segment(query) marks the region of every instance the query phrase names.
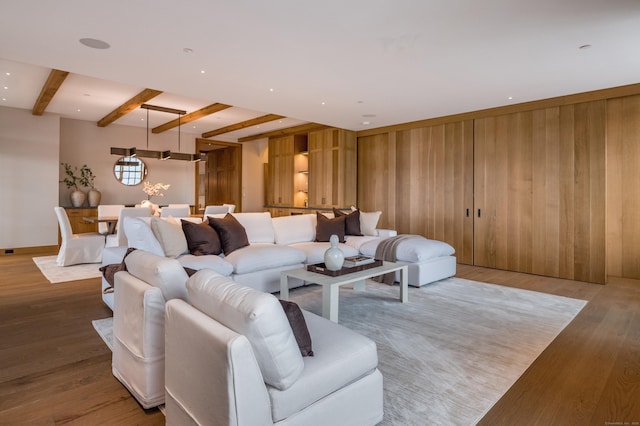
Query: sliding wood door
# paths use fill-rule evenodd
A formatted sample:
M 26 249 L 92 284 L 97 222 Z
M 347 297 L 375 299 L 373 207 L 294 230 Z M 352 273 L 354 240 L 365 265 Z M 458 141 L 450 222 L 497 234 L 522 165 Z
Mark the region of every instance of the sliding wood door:
M 474 264 L 481 266 L 601 283 L 605 282 L 605 183 L 605 100 L 484 118 L 475 120 L 475 155 Z
M 640 95 L 612 99 L 607 102 L 607 259 L 608 275 L 629 278 L 640 279 L 640 115 Z

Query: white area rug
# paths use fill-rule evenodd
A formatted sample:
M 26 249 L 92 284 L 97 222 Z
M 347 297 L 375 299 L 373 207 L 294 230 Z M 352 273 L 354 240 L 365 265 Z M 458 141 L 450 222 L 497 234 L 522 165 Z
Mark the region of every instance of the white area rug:
M 368 281 L 364 292 L 341 288 L 339 323 L 373 339 L 377 344 L 380 370 L 384 378 L 384 425 L 471 425 L 477 423 L 585 305 L 586 301 L 455 278 L 452 278 L 423 287 L 409 289 L 409 303 L 401 304 L 398 300 L 398 288 Z M 291 290 L 291 299 L 307 310 L 321 314 L 321 290 L 317 285 Z M 94 321 L 94 326 L 106 342 L 110 341 L 113 319 Z
M 56 260 L 57 256 L 53 256 L 33 257 L 33 261 L 38 267 L 44 276 L 52 283 L 56 283 L 79 280 L 101 277 L 101 273 L 99 269 L 102 265 L 97 263 L 91 264 L 85 264 L 61 267 L 56 264 Z

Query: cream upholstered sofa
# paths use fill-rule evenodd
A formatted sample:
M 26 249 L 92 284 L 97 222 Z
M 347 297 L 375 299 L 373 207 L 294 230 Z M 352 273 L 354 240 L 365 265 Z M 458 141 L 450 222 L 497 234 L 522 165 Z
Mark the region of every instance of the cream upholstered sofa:
M 183 266 L 196 270 L 209 268 L 238 282 L 261 291 L 271 293 L 279 291 L 281 271 L 322 262 L 324 253 L 330 246 L 329 242 L 316 242 L 319 230 L 317 214 L 294 215 L 272 218 L 268 212 L 255 213 L 234 213 L 230 215 L 244 228 L 248 244 L 227 254 L 192 254 L 185 226 L 178 224 L 188 219 L 160 218 L 155 217 L 141 218 L 125 218 L 123 226 L 129 246 L 145 250 L 159 255 L 177 259 Z M 443 242 L 424 239 L 410 240 L 398 246 L 396 262 L 408 264 L 408 283 L 413 286 L 420 286 L 455 275 L 456 271 L 456 260 L 453 247 Z M 339 245 L 345 256 L 365 255 L 374 256 L 379 243 L 383 240 L 396 235 L 396 231 L 376 229 L 380 212 L 359 212 L 361 235 L 345 235 L 345 242 Z M 121 262 L 126 251 L 126 247 L 105 248 L 102 265 L 116 264 Z M 110 284 L 103 278 L 103 301 L 113 309 L 113 294 L 108 291 Z M 297 280 L 289 280 L 292 288 L 304 284 Z M 190 229 L 202 224 L 194 223 L 186 226 Z M 192 222 L 200 222 L 199 218 L 188 218 Z M 206 225 L 200 231 L 209 231 Z
M 313 347 L 313 356 L 302 356 L 292 329 L 280 304 L 274 296 L 239 284 L 210 270 L 202 270 L 188 279 L 186 286 L 191 304 L 174 298 L 166 304 L 166 412 L 168 425 L 200 424 L 205 425 L 336 425 L 375 425 L 383 418 L 383 379 L 377 367 L 378 360 L 376 346 L 373 341 L 333 322 L 308 312 L 302 311 Z

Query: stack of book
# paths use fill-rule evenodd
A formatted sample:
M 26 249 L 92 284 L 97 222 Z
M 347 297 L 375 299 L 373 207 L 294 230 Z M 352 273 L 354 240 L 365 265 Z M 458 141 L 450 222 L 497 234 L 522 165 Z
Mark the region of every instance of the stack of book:
M 359 255 L 357 256 L 345 257 L 343 266 L 348 268 L 353 267 L 364 265 L 371 263 L 372 263 L 376 260 L 372 257 L 371 257 Z

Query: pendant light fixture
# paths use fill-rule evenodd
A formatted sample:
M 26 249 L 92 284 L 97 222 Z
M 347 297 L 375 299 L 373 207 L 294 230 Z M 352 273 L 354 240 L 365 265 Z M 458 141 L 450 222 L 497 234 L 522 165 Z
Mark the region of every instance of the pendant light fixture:
M 181 128 L 180 120 L 182 115 L 186 114 L 186 111 L 147 104 L 143 104 L 139 107 L 147 110 L 146 129 L 146 149 L 144 150 L 138 149 L 134 147 L 130 148 L 123 148 L 111 147 L 111 154 L 129 157 L 135 157 L 133 156 L 163 160 L 171 159 L 196 162 L 201 160 L 201 155 L 197 154 L 180 153 L 181 133 L 180 126 Z M 163 112 L 174 113 L 178 115 L 178 152 L 172 152 L 169 150 L 161 151 L 149 150 L 149 110 L 155 110 Z

